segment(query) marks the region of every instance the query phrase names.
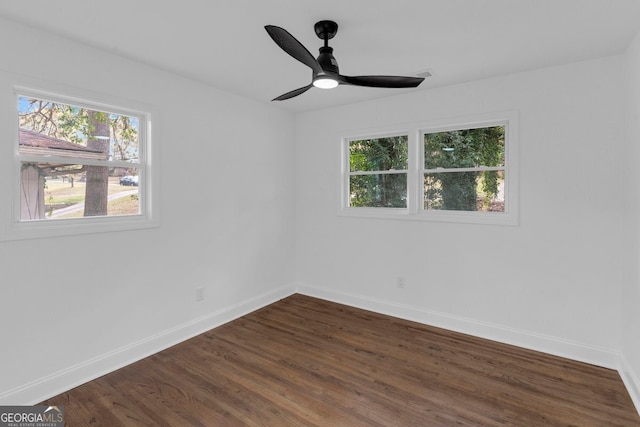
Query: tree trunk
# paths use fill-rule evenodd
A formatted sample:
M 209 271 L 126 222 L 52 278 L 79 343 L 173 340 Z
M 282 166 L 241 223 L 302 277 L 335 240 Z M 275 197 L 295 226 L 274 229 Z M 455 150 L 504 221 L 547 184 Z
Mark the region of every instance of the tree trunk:
M 104 166 L 94 166 L 88 165 L 86 175 L 85 205 L 84 216 L 107 216 L 108 181 L 108 167 Z M 109 151 L 110 133 L 108 113 L 93 111 L 88 111 L 88 136 L 87 147 L 108 155 Z

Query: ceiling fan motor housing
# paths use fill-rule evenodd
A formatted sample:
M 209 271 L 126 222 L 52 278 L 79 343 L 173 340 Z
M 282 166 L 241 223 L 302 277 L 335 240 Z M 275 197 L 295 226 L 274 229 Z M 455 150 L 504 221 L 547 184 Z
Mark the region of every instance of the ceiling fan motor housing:
M 327 46 L 319 48 L 320 54 L 317 59 L 317 61 L 325 72 L 328 73 L 339 74 L 339 69 L 338 64 L 335 58 L 332 53 L 333 52 L 333 48 Z

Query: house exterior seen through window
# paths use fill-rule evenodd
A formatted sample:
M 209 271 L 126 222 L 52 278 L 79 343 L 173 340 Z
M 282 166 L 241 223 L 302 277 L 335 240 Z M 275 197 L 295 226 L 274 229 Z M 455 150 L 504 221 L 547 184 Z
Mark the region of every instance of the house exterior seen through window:
M 20 179 L 20 220 L 54 220 L 95 216 L 138 215 L 140 211 L 139 196 L 140 177 L 139 168 L 140 130 L 140 118 L 25 96 L 18 96 Z

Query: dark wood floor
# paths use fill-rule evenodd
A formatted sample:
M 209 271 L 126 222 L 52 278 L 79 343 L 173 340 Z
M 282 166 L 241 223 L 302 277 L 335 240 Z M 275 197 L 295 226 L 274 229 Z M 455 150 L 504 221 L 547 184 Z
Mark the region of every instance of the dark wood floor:
M 365 311 L 301 295 L 294 295 L 148 358 L 50 399 L 42 404 L 64 405 L 66 425 L 71 426 L 243 426 L 528 426 L 640 426 L 640 419 L 618 374 L 614 371 Z

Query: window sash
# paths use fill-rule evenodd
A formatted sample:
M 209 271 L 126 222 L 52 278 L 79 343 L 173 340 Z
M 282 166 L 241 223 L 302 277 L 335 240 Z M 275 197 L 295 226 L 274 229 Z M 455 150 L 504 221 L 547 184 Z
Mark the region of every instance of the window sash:
M 105 162 L 120 162 L 129 165 L 135 164 L 140 165 L 146 164 L 150 161 L 149 154 L 149 145 L 150 113 L 135 109 L 119 107 L 99 101 L 91 101 L 81 98 L 72 96 L 62 95 L 21 86 L 14 86 L 14 105 L 18 106 L 18 101 L 20 97 L 32 98 L 48 102 L 67 105 L 77 107 L 109 114 L 132 117 L 138 119 L 138 155 L 135 161 L 128 162 L 124 161 L 106 159 Z M 16 142 L 15 152 L 17 157 L 26 158 L 21 156 L 45 156 L 49 158 L 54 156 L 42 155 L 36 153 L 20 153 L 21 149 L 18 138 Z M 72 154 L 65 154 L 65 157 L 74 158 Z M 75 162 L 80 163 L 86 159 L 79 159 Z
M 343 183 L 343 209 L 369 210 L 378 212 L 383 211 L 406 211 L 410 202 L 410 193 L 411 183 L 409 179 L 409 169 L 396 169 L 392 168 L 385 170 L 351 170 L 351 144 L 363 140 L 378 140 L 388 138 L 404 138 L 404 143 L 407 150 L 407 158 L 402 166 L 411 167 L 409 163 L 411 156 L 408 152 L 411 146 L 410 142 L 411 136 L 408 132 L 402 130 L 379 133 L 375 133 L 347 138 L 343 139 L 343 166 L 345 173 Z M 406 190 L 403 194 L 404 206 L 352 206 L 352 177 L 375 176 L 381 175 L 404 175 L 405 186 Z

